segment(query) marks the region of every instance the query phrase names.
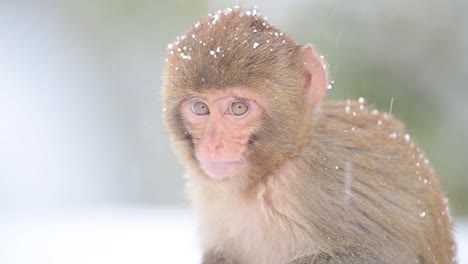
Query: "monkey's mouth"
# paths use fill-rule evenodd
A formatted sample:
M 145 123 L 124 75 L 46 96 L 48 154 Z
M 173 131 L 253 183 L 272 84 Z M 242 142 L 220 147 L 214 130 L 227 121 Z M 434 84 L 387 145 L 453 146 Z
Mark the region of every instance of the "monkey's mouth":
M 243 161 L 227 161 L 225 162 L 200 162 L 201 167 L 204 171 L 209 176 L 214 179 L 222 179 L 234 176 L 240 172 L 243 165 Z

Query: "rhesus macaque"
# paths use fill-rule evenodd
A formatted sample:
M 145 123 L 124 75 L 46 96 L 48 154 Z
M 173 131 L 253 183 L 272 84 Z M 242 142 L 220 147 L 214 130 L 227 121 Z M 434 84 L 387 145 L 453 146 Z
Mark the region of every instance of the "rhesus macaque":
M 307 263 L 456 263 L 452 226 L 446 201 L 435 176 L 424 155 L 405 132 L 402 123 L 387 114 L 369 109 L 362 98 L 355 102 L 323 102 L 327 84 L 327 73 L 322 59 L 310 45 L 298 45 L 270 23 L 255 9 L 245 10 L 235 6 L 204 18 L 168 47 L 168 55 L 163 77 L 163 93 L 164 120 L 178 155 L 188 170 L 188 190 L 199 218 L 204 263 L 261 264 Z

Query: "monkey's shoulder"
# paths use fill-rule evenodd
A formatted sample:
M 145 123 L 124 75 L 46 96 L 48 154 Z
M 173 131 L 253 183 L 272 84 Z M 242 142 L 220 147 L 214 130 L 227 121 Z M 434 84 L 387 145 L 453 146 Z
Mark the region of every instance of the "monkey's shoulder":
M 389 166 L 394 165 L 402 166 L 408 168 L 413 165 L 422 166 L 428 164 L 423 152 L 414 142 L 410 136 L 405 130 L 404 124 L 399 120 L 387 113 L 382 113 L 368 105 L 355 101 L 339 101 L 335 102 L 326 102 L 319 108 L 315 134 L 319 139 L 322 149 L 333 149 L 345 155 L 361 156 L 363 160 L 368 160 L 374 158 L 379 160 L 386 159 Z
M 387 143 L 389 139 L 398 139 L 394 143 L 402 143 L 409 142 L 408 136 L 405 132 L 403 123 L 389 114 L 380 112 L 376 109 L 372 109 L 371 106 L 355 101 L 347 101 L 325 102 L 318 111 L 317 128 L 323 132 L 350 140 L 351 142 L 355 141 L 360 142 L 360 141 L 371 142 L 383 140 Z
M 319 112 L 319 116 L 321 121 L 333 120 L 333 123 L 327 122 L 329 125 L 345 129 L 348 128 L 352 131 L 358 131 L 359 129 L 371 131 L 382 131 L 398 133 L 404 133 L 404 126 L 402 122 L 387 113 L 381 112 L 362 102 L 346 100 L 348 101 L 336 101 L 326 102 L 321 105 Z

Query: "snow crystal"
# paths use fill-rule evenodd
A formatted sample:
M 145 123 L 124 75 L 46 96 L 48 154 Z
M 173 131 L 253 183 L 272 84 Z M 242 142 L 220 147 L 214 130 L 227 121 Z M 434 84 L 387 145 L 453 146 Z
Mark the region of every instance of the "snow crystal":
M 163 108 L 163 112 L 166 112 L 168 110 L 165 108 Z
M 210 55 L 215 55 L 215 51 L 211 50 L 210 53 Z
M 409 134 L 405 134 L 405 136 L 404 137 L 407 142 L 411 141 L 410 140 L 410 135 Z
M 180 53 L 180 57 L 181 55 L 182 59 L 187 60 L 191 60 L 191 57 L 190 56 L 183 53 Z
M 364 105 L 361 104 L 359 108 L 361 109 L 359 110 L 364 110 Z
M 254 49 L 259 46 L 259 43 L 258 42 L 254 42 L 253 47 Z
M 392 133 L 388 136 L 391 138 L 396 138 L 397 136 L 397 134 L 396 133 Z
M 167 49 L 172 49 L 173 48 L 173 44 L 168 44 Z
M 255 8 L 252 13 L 253 16 L 256 16 L 257 15 L 257 11 Z
M 179 67 L 176 66 L 175 69 L 177 72 L 179 69 Z
M 282 43 L 285 44 L 287 42 L 284 40 L 282 40 Z
M 205 78 L 203 77 L 202 76 L 202 81 L 205 82 Z
M 429 160 L 428 159 L 424 159 L 424 163 L 427 164 L 429 164 Z
M 336 166 L 335 169 L 338 170 L 339 168 L 339 166 Z
M 380 112 L 376 109 L 373 109 L 371 113 L 373 114 L 371 115 L 376 115 Z
M 197 29 L 200 25 L 200 22 L 198 22 L 194 25 Z
M 362 104 L 366 101 L 365 100 L 363 97 L 359 97 L 358 100 L 359 103 Z
M 382 125 L 382 121 L 380 120 L 378 120 L 377 123 L 379 126 Z
M 248 16 L 249 16 L 253 13 L 252 12 L 248 10 L 244 12 L 246 13 L 245 14 Z
M 197 37 L 195 36 L 197 35 L 193 34 L 190 36 L 194 39 Z
M 217 47 L 216 51 L 218 54 L 221 50 L 221 48 L 219 47 Z
M 355 116 L 358 114 L 355 112 L 353 112 L 352 115 Z
M 183 35 L 179 38 L 182 40 L 184 40 L 186 37 L 186 35 Z
M 350 112 L 350 106 L 346 106 L 345 108 L 345 112 L 348 113 Z
M 427 184 L 428 182 L 428 180 L 426 179 L 424 179 L 424 184 Z
M 419 161 L 418 163 L 417 161 L 416 166 L 419 167 L 420 165 Z
M 426 212 L 424 211 L 420 213 L 419 212 L 419 216 L 422 218 L 424 218 L 426 216 Z
M 170 52 L 171 55 L 175 53 L 174 52 L 172 49 Z
M 333 88 L 331 84 L 328 84 L 327 87 L 328 90 L 331 90 Z
M 277 38 L 279 36 L 278 32 L 275 32 L 274 34 Z
M 212 24 L 216 24 L 216 23 L 219 19 L 220 18 L 219 13 L 216 13 L 214 16 L 214 18 L 212 22 Z
M 181 52 L 181 49 L 179 48 L 176 49 L 178 50 L 176 51 Z

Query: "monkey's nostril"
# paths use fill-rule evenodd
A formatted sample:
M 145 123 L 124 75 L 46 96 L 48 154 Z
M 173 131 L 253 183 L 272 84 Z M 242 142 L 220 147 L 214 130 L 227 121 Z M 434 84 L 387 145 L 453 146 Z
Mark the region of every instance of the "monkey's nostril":
M 215 146 L 215 150 L 219 150 L 223 148 L 223 145 L 224 144 L 220 143 Z

